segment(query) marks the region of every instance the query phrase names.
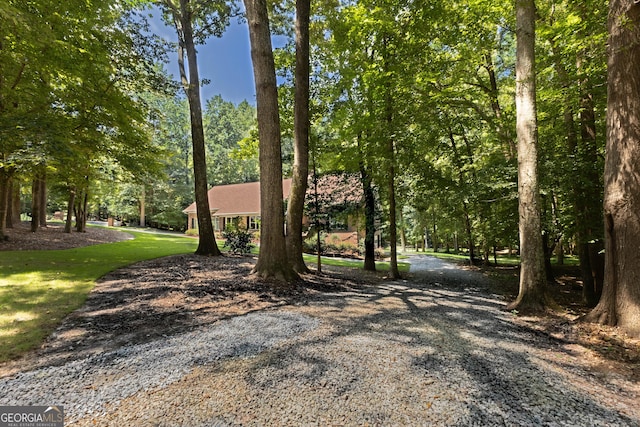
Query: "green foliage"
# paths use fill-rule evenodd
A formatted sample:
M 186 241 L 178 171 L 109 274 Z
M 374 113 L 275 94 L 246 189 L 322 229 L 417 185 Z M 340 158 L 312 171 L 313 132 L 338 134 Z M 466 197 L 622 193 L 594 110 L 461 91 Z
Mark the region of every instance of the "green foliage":
M 46 170 L 48 184 L 60 194 L 72 192 L 91 195 L 98 181 L 106 177 L 112 180 L 117 169 L 118 180 L 127 179 L 131 181 L 158 174 L 160 152 L 151 144 L 147 122 L 148 108 L 138 95 L 142 91 L 158 89 L 165 81 L 158 68 L 152 65 L 153 58 L 149 53 L 154 43 L 141 36 L 129 10 L 115 0 L 92 2 L 72 0 L 68 2 L 10 0 L 7 8 L 2 10 L 8 18 L 0 28 L 0 62 L 2 66 L 0 83 L 0 168 L 17 178 L 30 180 L 39 171 Z
M 243 182 L 251 182 L 259 180 L 259 172 L 257 142 L 257 137 L 253 140 L 253 132 L 257 127 L 255 107 L 244 101 L 236 105 L 231 102 L 225 101 L 218 95 L 207 101 L 203 119 L 207 144 L 208 169 L 207 174 L 210 186 Z
M 229 223 L 221 235 L 226 239 L 224 243 L 224 247 L 229 249 L 230 252 L 236 254 L 248 254 L 256 246 L 252 243 L 253 233 L 240 225 L 240 217 L 236 217 L 230 224 Z
M 251 252 L 251 249 L 255 247 L 252 242 L 253 236 L 251 232 L 234 224 L 234 225 L 229 226 L 224 230 L 222 234 L 225 239 L 224 247 L 229 248 L 230 253 L 239 254 L 247 254 Z

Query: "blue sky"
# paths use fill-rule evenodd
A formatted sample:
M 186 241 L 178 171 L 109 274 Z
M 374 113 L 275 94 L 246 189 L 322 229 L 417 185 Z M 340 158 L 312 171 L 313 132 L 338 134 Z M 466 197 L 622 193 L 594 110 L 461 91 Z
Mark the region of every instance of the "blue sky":
M 198 65 L 201 79 L 209 79 L 210 83 L 201 88 L 203 106 L 209 98 L 219 94 L 226 100 L 237 104 L 245 100 L 255 106 L 255 89 L 250 52 L 248 28 L 246 23 L 238 23 L 235 17 L 221 38 L 211 37 L 205 45 L 198 46 Z M 159 18 L 159 14 L 155 12 L 151 21 L 151 28 L 153 32 L 170 40 L 176 40 L 175 30 L 164 25 Z M 166 68 L 168 72 L 178 79 L 177 54 L 172 54 Z

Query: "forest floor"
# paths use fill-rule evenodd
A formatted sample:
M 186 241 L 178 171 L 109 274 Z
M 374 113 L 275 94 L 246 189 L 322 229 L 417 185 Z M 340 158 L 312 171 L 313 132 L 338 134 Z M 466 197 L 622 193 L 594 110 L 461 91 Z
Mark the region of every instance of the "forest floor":
M 325 266 L 326 275 L 306 275 L 301 286 L 292 291 L 274 290 L 270 283 L 259 280 L 249 275 L 253 258 L 228 256 L 220 259 L 179 255 L 144 262 L 113 272 L 101 279 L 90 295 L 84 308 L 66 318 L 64 329 L 51 338 L 34 355 L 39 364 L 61 363 L 70 358 L 115 348 L 133 342 L 146 342 L 180 330 L 265 308 L 287 304 L 317 292 L 345 290 L 354 283 L 380 283 L 385 280 L 384 273 L 373 274 L 359 270 Z M 543 313 L 515 317 L 516 321 L 549 336 L 578 344 L 591 350 L 591 365 L 595 371 L 613 370 L 640 383 L 640 340 L 629 337 L 618 328 L 580 322 L 580 318 L 590 310 L 582 303 L 580 271 L 578 266 L 554 266 L 556 282 L 548 285 L 548 291 L 558 306 Z M 26 222 L 8 231 L 9 240 L 0 244 L 0 250 L 45 250 L 64 249 L 125 240 L 132 237 L 122 229 L 89 227 L 85 233 L 64 234 L 62 225 L 55 224 L 31 233 Z M 477 271 L 492 279 L 487 284 L 489 292 L 500 296 L 507 302 L 517 297 L 519 268 L 511 265 L 470 267 L 460 265 L 464 269 Z M 24 360 L 0 366 L 0 376 L 13 372 L 23 364 Z M 97 323 L 94 313 L 103 313 Z
M 591 351 L 586 357 L 591 368 L 598 373 L 612 371 L 640 383 L 640 339 L 630 337 L 619 328 L 580 321 L 591 309 L 582 303 L 582 283 L 579 266 L 562 266 L 554 265 L 555 283 L 548 283 L 547 291 L 558 306 L 540 313 L 516 316 L 513 320 L 548 336 L 577 344 Z M 491 292 L 501 296 L 507 301 L 513 301 L 517 298 L 519 283 L 519 267 L 511 265 L 495 266 L 469 267 L 482 272 L 486 276 L 492 279 L 489 285 Z

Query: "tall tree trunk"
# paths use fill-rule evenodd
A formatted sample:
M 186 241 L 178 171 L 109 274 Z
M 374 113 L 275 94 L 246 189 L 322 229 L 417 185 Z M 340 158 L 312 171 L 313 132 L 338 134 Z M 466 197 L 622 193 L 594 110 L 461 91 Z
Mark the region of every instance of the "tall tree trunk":
M 402 207 L 401 207 L 397 210 L 398 214 L 399 221 L 400 227 L 400 235 L 401 249 L 401 253 L 407 252 L 406 251 L 406 233 L 404 224 L 403 211 Z
M 47 201 L 48 197 L 47 193 L 47 189 L 46 172 L 42 171 L 38 178 L 39 191 L 40 203 L 39 202 L 40 209 L 38 222 L 40 227 L 47 227 Z
M 576 207 L 579 211 L 579 222 L 577 226 L 581 239 L 579 257 L 584 261 L 583 274 L 590 277 L 583 285 L 583 299 L 589 307 L 595 307 L 601 294 L 603 285 L 602 280 L 604 272 L 599 270 L 604 268 L 604 264 L 593 253 L 594 249 L 602 245 L 604 225 L 603 212 L 600 208 L 602 201 L 603 190 L 600 178 L 596 132 L 596 124 L 595 109 L 591 92 L 588 82 L 582 82 L 581 87 L 583 94 L 581 103 L 580 116 L 581 137 L 580 142 L 575 152 L 575 157 L 578 164 L 579 179 L 575 179 L 578 193 L 578 200 L 576 200 Z M 579 62 L 578 67 L 582 66 Z
M 640 174 L 640 3 L 633 0 L 610 0 L 608 25 L 609 33 L 607 126 L 607 140 L 604 179 L 605 251 L 605 272 L 603 293 L 598 305 L 586 316 L 587 320 L 623 327 L 631 335 L 640 336 L 640 252 L 636 249 L 640 236 L 640 185 L 638 181 Z
M 266 0 L 244 0 L 249 31 L 256 92 L 259 144 L 261 220 L 260 241 L 260 253 L 253 272 L 263 278 L 273 278 L 280 281 L 291 282 L 299 277 L 288 262 L 284 230 L 284 217 L 282 183 L 281 140 L 276 77 L 267 10 Z
M 5 203 L 5 207 L 0 209 L 4 209 L 6 213 L 6 217 L 5 224 L 6 228 L 13 228 L 16 221 L 15 217 L 14 206 L 14 196 L 15 192 L 14 185 L 14 180 L 10 178 L 6 184 L 6 195 L 4 196 L 0 195 L 0 197 L 6 197 L 6 199 L 3 199 Z
M 388 177 L 389 207 L 389 229 L 390 251 L 390 271 L 389 275 L 391 279 L 396 279 L 400 278 L 397 262 L 397 232 L 395 182 L 395 149 L 393 139 L 388 140 L 388 150 L 389 162 Z
M 140 221 L 139 226 L 143 228 L 146 226 L 146 222 L 145 218 L 146 214 L 146 192 L 145 187 L 143 184 L 142 186 L 140 198 Z
M 4 167 L 0 167 L 0 242 L 4 241 L 8 239 L 6 232 L 6 225 L 7 213 L 9 206 L 9 183 L 11 180 L 11 174 Z
M 582 173 L 578 173 L 579 179 L 572 179 L 572 193 L 573 203 L 576 219 L 576 237 L 579 261 L 583 286 L 582 292 L 583 300 L 587 306 L 593 307 L 597 304 L 595 288 L 595 281 L 590 261 L 589 248 L 590 233 L 587 224 L 587 209 L 583 181 Z M 574 114 L 569 101 L 567 101 L 564 114 L 564 122 L 567 134 L 567 144 L 569 156 L 573 158 L 576 163 L 578 169 L 582 172 L 582 164 L 583 160 L 579 152 L 578 136 L 575 127 Z M 559 75 L 566 75 L 566 71 Z M 569 82 L 566 83 L 568 88 Z M 559 69 L 558 65 L 555 69 Z
M 31 232 L 36 232 L 39 227 L 40 215 L 41 205 L 42 199 L 40 195 L 41 187 L 39 180 L 37 177 L 33 179 L 32 186 L 32 194 L 31 217 Z
M 454 157 L 454 163 L 457 169 L 458 175 L 458 188 L 462 193 L 467 187 L 467 180 L 465 179 L 463 167 L 463 162 L 459 154 L 453 131 L 449 125 L 448 130 L 448 134 Z M 475 261 L 475 254 L 474 249 L 475 243 L 473 237 L 471 220 L 470 215 L 469 203 L 463 198 L 462 202 L 465 228 L 467 236 L 469 248 L 469 261 L 470 265 L 473 265 Z M 470 147 L 467 143 L 467 151 L 470 155 Z
M 397 262 L 397 247 L 396 190 L 395 186 L 396 164 L 395 142 L 394 138 L 393 97 L 391 83 L 391 78 L 387 77 L 385 83 L 385 119 L 387 139 L 386 145 L 388 167 L 387 168 L 387 188 L 389 200 L 389 229 L 390 251 L 390 266 L 389 275 L 391 279 L 396 279 L 400 278 Z M 390 74 L 390 65 L 391 57 L 388 39 L 385 37 L 383 44 L 383 70 L 387 75 Z
M 516 0 L 516 106 L 517 120 L 516 125 L 518 145 L 518 184 L 519 206 L 519 228 L 521 259 L 521 267 L 518 299 L 509 305 L 507 309 L 543 309 L 546 304 L 546 280 L 541 225 L 541 216 L 539 196 L 538 171 L 536 93 L 535 58 L 535 21 L 536 9 L 534 0 Z
M 80 194 L 80 200 L 76 199 L 75 209 L 76 225 L 76 232 L 86 232 L 87 213 L 88 201 L 88 178 L 86 184 L 86 186 Z
M 305 273 L 309 271 L 303 258 L 302 222 L 303 218 L 305 197 L 308 185 L 309 161 L 309 76 L 310 72 L 309 55 L 309 36 L 310 0 L 296 0 L 296 55 L 295 80 L 294 131 L 294 158 L 293 173 L 287 213 L 287 235 L 286 240 L 288 257 L 293 269 L 299 273 Z
M 7 223 L 7 227 L 14 227 L 20 224 L 21 220 L 21 204 L 20 185 L 17 180 L 11 178 L 12 186 L 12 192 L 9 196 L 9 206 L 8 208 L 11 213 L 11 221 Z
M 193 155 L 194 184 L 199 235 L 199 243 L 195 253 L 199 255 L 216 256 L 221 255 L 215 239 L 208 196 L 207 170 L 205 140 L 203 126 L 199 75 L 196 50 L 193 36 L 191 0 L 180 0 L 180 15 L 173 18 L 179 35 L 181 34 L 178 50 L 178 59 L 182 85 L 188 100 L 190 115 Z M 187 58 L 188 70 L 188 77 L 184 62 L 185 54 Z
M 361 151 L 361 155 L 359 164 L 364 197 L 365 225 L 365 232 L 364 247 L 365 251 L 364 270 L 371 271 L 376 271 L 375 256 L 375 197 L 372 185 L 372 180 L 371 176 L 368 172 L 363 160 Z
M 72 220 L 76 194 L 76 188 L 74 187 L 69 190 L 69 197 L 67 207 L 67 215 L 66 219 L 64 233 L 71 233 L 72 227 Z
M 87 215 L 86 210 L 88 202 L 88 189 L 84 189 L 81 193 L 80 200 L 76 199 L 76 202 L 74 210 L 75 211 L 76 225 L 75 227 L 77 232 L 86 232 L 86 221 Z

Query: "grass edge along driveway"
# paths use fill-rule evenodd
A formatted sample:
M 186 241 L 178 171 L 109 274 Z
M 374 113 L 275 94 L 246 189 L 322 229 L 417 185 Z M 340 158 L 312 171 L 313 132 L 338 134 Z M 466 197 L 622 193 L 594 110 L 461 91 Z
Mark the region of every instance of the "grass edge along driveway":
M 0 252 L 0 362 L 17 358 L 28 351 L 38 347 L 68 314 L 82 306 L 99 278 L 112 271 L 139 261 L 195 251 L 197 240 L 176 236 L 126 231 L 134 236 L 132 240 L 61 250 L 39 251 L 12 251 Z

